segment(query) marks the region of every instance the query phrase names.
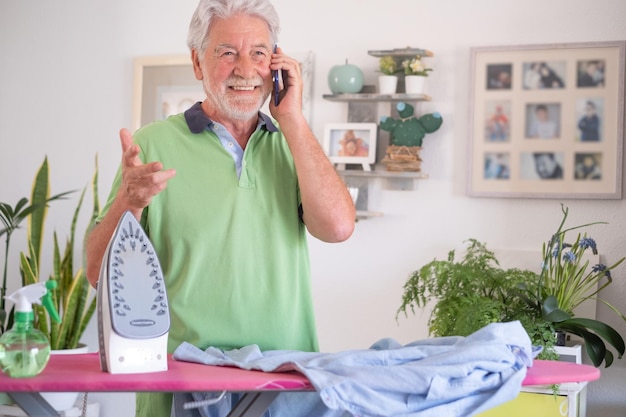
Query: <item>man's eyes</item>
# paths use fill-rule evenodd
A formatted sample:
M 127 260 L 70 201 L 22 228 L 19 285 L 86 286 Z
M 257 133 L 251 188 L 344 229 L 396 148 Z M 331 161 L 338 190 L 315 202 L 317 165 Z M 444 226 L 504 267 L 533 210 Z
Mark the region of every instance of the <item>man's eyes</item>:
M 232 62 L 236 61 L 239 55 L 236 51 L 224 51 L 218 54 L 219 59 L 224 60 L 222 61 Z M 250 54 L 253 61 L 258 62 L 262 62 L 268 58 L 267 52 L 263 50 L 253 50 Z

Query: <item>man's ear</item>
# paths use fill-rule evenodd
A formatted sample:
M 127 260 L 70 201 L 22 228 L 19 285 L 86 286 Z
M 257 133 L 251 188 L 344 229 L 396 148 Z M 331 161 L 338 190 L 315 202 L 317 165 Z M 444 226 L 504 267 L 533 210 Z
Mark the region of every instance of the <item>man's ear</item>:
M 194 72 L 196 80 L 201 80 L 203 79 L 203 75 L 200 63 L 200 57 L 196 49 L 194 47 L 191 52 L 191 58 Z

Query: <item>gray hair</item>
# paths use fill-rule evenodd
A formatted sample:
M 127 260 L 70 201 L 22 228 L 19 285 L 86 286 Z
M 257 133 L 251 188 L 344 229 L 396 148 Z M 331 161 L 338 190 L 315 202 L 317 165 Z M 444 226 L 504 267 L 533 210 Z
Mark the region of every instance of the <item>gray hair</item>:
M 225 19 L 241 13 L 258 17 L 262 19 L 267 23 L 269 29 L 272 44 L 276 43 L 280 28 L 278 15 L 274 7 L 269 0 L 200 0 L 191 20 L 187 40 L 187 44 L 190 50 L 195 49 L 201 56 L 205 52 L 212 22 L 216 19 Z

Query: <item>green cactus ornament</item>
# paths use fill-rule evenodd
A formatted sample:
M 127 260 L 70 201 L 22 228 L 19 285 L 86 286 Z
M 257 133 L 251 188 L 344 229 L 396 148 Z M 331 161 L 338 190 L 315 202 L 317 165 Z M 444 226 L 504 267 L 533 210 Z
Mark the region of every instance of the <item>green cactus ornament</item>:
M 422 146 L 423 139 L 426 133 L 432 133 L 439 129 L 443 122 L 441 114 L 437 112 L 426 114 L 418 118 L 414 117 L 414 106 L 404 102 L 399 102 L 396 107 L 400 117 L 399 119 L 383 116 L 380 123 L 381 130 L 390 131 L 390 141 L 392 145 L 401 146 Z

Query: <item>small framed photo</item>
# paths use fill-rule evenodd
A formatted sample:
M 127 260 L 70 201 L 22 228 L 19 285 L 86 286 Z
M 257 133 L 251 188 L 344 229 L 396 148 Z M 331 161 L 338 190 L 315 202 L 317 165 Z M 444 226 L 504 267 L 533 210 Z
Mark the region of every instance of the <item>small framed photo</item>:
M 325 127 L 323 147 L 330 161 L 337 164 L 362 164 L 365 170 L 370 170 L 369 165 L 375 163 L 376 153 L 377 123 L 337 123 L 335 124 L 327 124 Z
M 470 132 L 468 152 L 467 194 L 474 197 L 605 199 L 622 199 L 622 161 L 626 114 L 625 105 L 626 41 L 621 41 L 579 43 L 475 47 L 471 48 L 470 115 Z

